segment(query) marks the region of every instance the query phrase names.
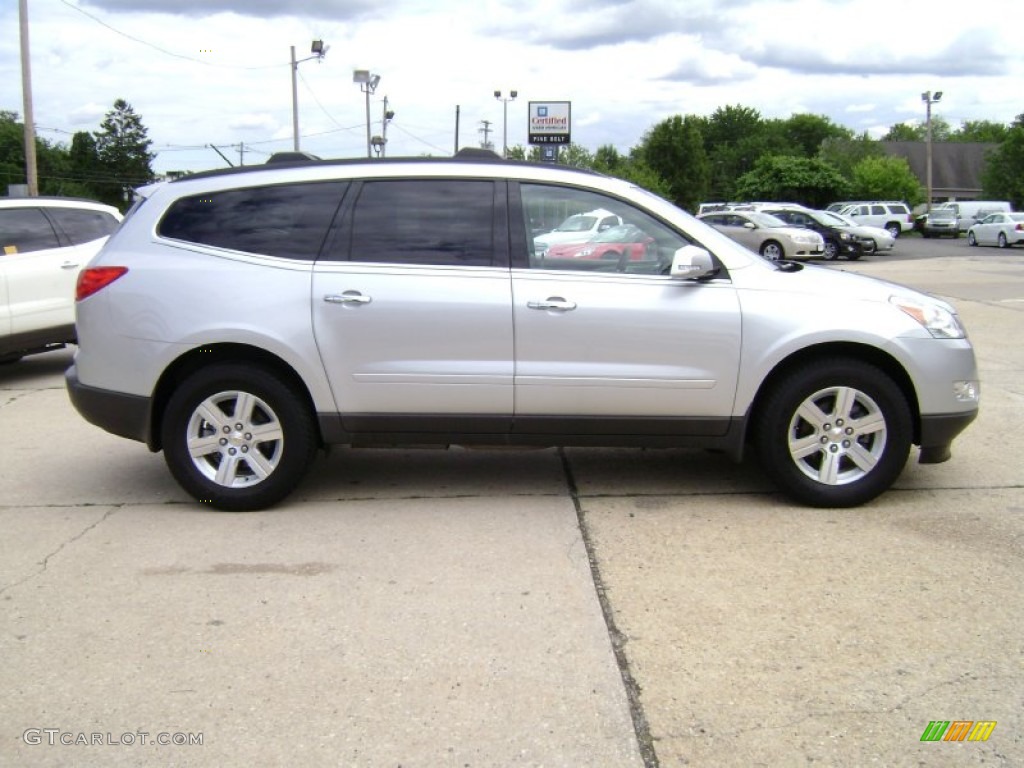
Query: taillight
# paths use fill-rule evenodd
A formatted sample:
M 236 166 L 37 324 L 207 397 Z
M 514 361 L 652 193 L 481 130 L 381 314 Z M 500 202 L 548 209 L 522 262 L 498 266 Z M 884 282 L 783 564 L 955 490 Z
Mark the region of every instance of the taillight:
M 92 295 L 116 280 L 128 272 L 128 267 L 104 267 L 88 268 L 80 272 L 76 286 L 76 301 L 80 301 Z
M 1015 231 L 1022 232 L 1024 232 L 1024 223 L 1017 223 L 1015 227 L 1014 226 Z

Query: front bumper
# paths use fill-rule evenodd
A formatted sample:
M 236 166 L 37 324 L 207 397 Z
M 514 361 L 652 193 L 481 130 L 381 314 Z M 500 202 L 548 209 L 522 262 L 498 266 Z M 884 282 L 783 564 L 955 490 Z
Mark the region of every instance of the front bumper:
M 153 448 L 151 440 L 151 398 L 90 387 L 79 382 L 76 366 L 72 364 L 65 373 L 65 383 L 72 404 L 87 421 L 115 435 L 142 442 Z
M 955 414 L 922 416 L 921 421 L 921 431 L 919 463 L 924 464 L 943 463 L 951 458 L 951 443 L 977 416 L 979 411 L 975 410 Z

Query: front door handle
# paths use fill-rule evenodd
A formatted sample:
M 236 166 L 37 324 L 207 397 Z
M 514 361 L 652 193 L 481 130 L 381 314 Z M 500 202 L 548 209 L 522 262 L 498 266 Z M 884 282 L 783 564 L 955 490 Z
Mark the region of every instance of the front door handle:
M 326 303 L 343 304 L 370 304 L 373 298 L 354 292 L 347 292 L 341 295 L 331 294 L 325 295 L 323 299 Z
M 539 310 L 550 310 L 566 312 L 571 311 L 577 308 L 577 303 L 566 300 L 560 297 L 551 297 L 543 301 L 529 301 L 527 304 L 528 308 Z
M 80 264 L 66 261 L 62 264 L 60 268 L 64 270 L 75 269 L 79 267 Z

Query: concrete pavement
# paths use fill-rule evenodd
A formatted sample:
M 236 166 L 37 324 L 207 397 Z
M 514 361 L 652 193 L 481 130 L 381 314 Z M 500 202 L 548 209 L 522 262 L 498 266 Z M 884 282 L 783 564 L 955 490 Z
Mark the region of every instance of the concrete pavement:
M 0 660 L 0 765 L 143 765 L 545 766 L 1024 765 L 1024 619 L 1024 475 L 1022 453 L 1024 255 L 987 252 L 925 261 L 842 264 L 954 297 L 977 347 L 983 375 L 983 413 L 955 445 L 951 463 L 927 466 L 909 464 L 895 489 L 861 510 L 827 511 L 795 507 L 779 496 L 755 465 L 734 466 L 720 456 L 684 451 L 336 451 L 319 459 L 309 480 L 284 504 L 268 512 L 235 515 L 208 511 L 186 500 L 156 454 L 85 424 L 68 404 L 60 376 L 71 355 L 61 351 L 0 370 Z M 921 743 L 922 732 L 932 720 L 997 721 L 985 743 Z

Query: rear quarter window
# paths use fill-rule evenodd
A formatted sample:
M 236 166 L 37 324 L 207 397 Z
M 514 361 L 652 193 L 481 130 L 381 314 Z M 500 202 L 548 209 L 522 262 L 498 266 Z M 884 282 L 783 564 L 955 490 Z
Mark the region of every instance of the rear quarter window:
M 117 228 L 119 221 L 111 214 L 105 211 L 86 209 L 64 208 L 54 207 L 48 209 L 48 214 L 73 244 L 85 243 L 109 235 Z
M 161 237 L 244 252 L 300 260 L 316 260 L 330 225 L 348 186 L 348 182 L 316 182 L 253 187 L 213 192 L 181 198 L 173 203 L 158 225 L 157 232 Z

